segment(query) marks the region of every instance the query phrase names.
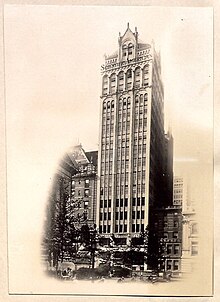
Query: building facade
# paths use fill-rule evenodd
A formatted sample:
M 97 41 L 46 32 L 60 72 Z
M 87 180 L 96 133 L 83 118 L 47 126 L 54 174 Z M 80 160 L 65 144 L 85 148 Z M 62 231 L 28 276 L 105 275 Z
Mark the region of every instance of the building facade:
M 153 44 L 143 43 L 139 38 L 137 28 L 133 33 L 128 25 L 127 30 L 122 37 L 119 33 L 118 44 L 118 49 L 114 54 L 105 57 L 105 63 L 102 67 L 102 89 L 100 105 L 101 112 L 98 171 L 97 212 L 96 220 L 99 232 L 107 237 L 111 234 L 122 239 L 122 244 L 126 244 L 127 237 L 134 237 L 145 230 L 152 218 L 153 208 L 158 207 L 164 207 L 172 203 L 172 175 L 168 176 L 173 167 L 168 168 L 168 158 L 172 161 L 166 150 L 170 152 L 171 140 L 166 138 L 164 132 L 164 93 L 161 74 L 160 54 L 156 52 Z
M 195 269 L 198 264 L 199 246 L 199 227 L 197 219 L 197 213 L 196 208 L 193 202 L 190 197 L 189 187 L 188 182 L 186 177 L 176 176 L 174 179 L 174 204 L 182 204 L 182 217 L 183 215 L 182 224 L 182 257 L 181 261 L 182 273 L 191 273 Z
M 160 258 L 160 269 L 167 272 L 171 272 L 178 275 L 181 271 L 181 267 L 182 245 L 182 211 L 181 207 L 177 206 L 171 206 L 162 210 L 161 208 L 158 212 L 158 216 L 159 214 L 163 220 L 163 225 L 161 231 L 164 232 L 160 234 L 161 251 Z
M 85 152 L 81 145 L 73 146 L 67 151 L 58 164 L 51 189 L 49 193 L 49 197 L 46 215 L 45 230 L 44 238 L 42 246 L 43 250 L 42 252 L 43 260 L 48 262 L 50 267 L 54 267 L 58 268 L 58 263 L 67 260 L 67 261 L 72 260 L 75 250 L 76 242 L 77 238 L 74 239 L 75 230 L 79 230 L 83 225 L 94 226 L 96 218 L 97 180 L 97 163 L 98 151 Z
M 72 217 L 75 216 L 75 224 L 77 228 L 85 224 L 92 226 L 96 223 L 96 210 L 97 206 L 96 202 L 97 198 L 97 167 L 98 151 L 85 152 L 81 145 L 74 147 L 73 153 L 74 157 L 78 164 L 78 172 L 72 175 L 71 182 L 71 203 L 69 211 Z
M 180 176 L 176 176 L 174 177 L 173 186 L 173 205 L 182 206 L 184 209 L 187 208 L 188 204 L 188 198 L 187 193 L 188 195 L 187 189 L 187 185 L 185 180 L 184 182 L 184 178 Z

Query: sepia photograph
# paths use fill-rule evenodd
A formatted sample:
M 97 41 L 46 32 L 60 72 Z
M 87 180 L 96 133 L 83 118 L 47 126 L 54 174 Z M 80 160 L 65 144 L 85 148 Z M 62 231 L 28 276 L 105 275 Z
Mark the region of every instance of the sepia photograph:
M 213 9 L 209 7 L 195 7 L 55 5 L 29 5 L 7 4 L 4 9 L 5 118 L 6 122 L 7 186 L 7 242 L 8 294 L 13 295 L 81 295 L 149 297 L 209 297 L 213 295 L 213 244 L 214 191 L 213 159 L 214 155 L 213 126 Z

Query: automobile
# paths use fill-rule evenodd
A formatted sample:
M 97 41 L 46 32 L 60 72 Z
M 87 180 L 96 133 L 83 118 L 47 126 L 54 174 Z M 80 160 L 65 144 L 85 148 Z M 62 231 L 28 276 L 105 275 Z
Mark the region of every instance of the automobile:
M 59 274 L 60 278 L 67 280 L 67 279 L 71 279 L 73 277 L 73 273 L 75 270 L 75 264 L 71 262 L 63 262 L 59 264 L 59 272 L 60 272 Z

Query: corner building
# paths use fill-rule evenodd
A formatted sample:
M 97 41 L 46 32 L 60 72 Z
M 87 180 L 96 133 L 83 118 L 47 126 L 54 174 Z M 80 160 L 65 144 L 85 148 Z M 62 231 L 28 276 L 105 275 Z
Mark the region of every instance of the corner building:
M 153 45 L 144 43 L 140 40 L 136 27 L 134 32 L 130 31 L 129 24 L 123 36 L 119 34 L 118 43 L 118 50 L 110 56 L 105 56 L 105 64 L 101 66 L 102 80 L 100 133 L 99 148 L 97 209 L 97 224 L 100 232 L 108 238 L 113 233 L 116 237 L 120 237 L 122 245 L 126 244 L 127 237 L 134 237 L 143 232 L 153 218 L 151 214 L 153 208 L 167 205 L 171 202 L 165 186 L 166 182 L 167 166 L 165 151 L 163 85 L 161 79 L 160 55 L 156 52 Z

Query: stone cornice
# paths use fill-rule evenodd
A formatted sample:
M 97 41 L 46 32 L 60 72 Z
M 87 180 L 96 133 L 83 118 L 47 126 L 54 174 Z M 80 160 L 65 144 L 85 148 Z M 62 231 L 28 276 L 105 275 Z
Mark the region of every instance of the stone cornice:
M 143 56 L 132 60 L 115 63 L 107 64 L 108 65 L 103 64 L 101 67 L 101 74 L 109 73 L 113 71 L 116 72 L 118 72 L 122 70 L 126 70 L 133 67 L 136 67 L 138 63 L 141 66 L 145 64 L 145 63 L 149 63 L 152 61 L 152 57 L 149 53 L 149 55 Z

